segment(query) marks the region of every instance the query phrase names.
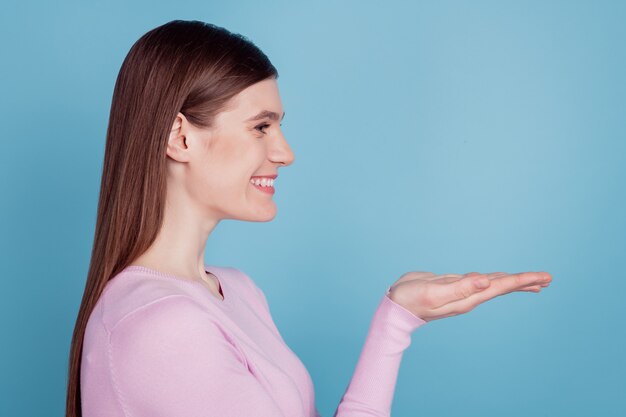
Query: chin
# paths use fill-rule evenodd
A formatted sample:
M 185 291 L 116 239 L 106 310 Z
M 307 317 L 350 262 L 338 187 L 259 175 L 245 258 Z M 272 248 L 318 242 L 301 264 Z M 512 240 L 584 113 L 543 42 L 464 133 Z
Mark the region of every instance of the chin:
M 272 220 L 276 217 L 277 211 L 274 207 L 274 209 L 263 211 L 258 211 L 250 215 L 243 216 L 235 218 L 238 220 L 256 222 L 267 222 Z
M 268 215 L 261 216 L 256 220 L 254 221 L 262 222 L 266 222 L 270 221 L 274 219 L 277 213 L 275 209 L 273 212 L 266 214 Z

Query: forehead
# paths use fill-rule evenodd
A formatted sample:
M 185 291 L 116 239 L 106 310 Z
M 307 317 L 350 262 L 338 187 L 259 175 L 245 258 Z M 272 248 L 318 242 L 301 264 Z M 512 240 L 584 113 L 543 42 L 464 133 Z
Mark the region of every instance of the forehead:
M 274 78 L 270 78 L 256 83 L 243 90 L 231 99 L 231 103 L 227 112 L 233 116 L 247 118 L 251 117 L 264 110 L 271 111 L 282 115 L 283 111 L 282 104 L 278 88 L 278 84 Z

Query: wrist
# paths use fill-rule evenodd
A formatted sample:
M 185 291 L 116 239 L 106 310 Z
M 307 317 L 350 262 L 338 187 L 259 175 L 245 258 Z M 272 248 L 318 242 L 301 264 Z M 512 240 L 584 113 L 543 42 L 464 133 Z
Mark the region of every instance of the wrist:
M 403 309 L 409 312 L 414 316 L 427 323 L 430 319 L 426 317 L 426 314 L 414 312 L 411 308 L 408 307 L 409 302 L 408 304 L 402 296 L 402 291 L 398 291 L 396 285 L 393 285 L 387 289 L 386 295 L 391 301 Z

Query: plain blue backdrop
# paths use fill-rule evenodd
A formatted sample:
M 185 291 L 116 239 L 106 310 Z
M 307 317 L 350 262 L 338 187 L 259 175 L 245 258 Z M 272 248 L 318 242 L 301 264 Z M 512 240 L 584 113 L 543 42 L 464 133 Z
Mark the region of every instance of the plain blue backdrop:
M 331 416 L 351 377 L 373 313 L 387 286 L 409 270 L 441 273 L 549 271 L 554 282 L 539 294 L 520 292 L 496 298 L 465 315 L 434 321 L 416 331 L 402 361 L 392 410 L 394 416 L 622 416 L 626 410 L 624 296 L 626 141 L 626 5 L 620 1 L 311 2 L 111 1 L 13 2 L 4 2 L 0 16 L 1 78 L 0 224 L 3 288 L 0 316 L 3 337 L 0 355 L 0 416 L 60 416 L 64 413 L 68 355 L 71 337 L 86 278 L 94 230 L 109 108 L 115 79 L 129 47 L 145 32 L 174 18 L 208 21 L 251 38 L 270 58 L 279 71 L 279 86 L 286 115 L 282 128 L 297 157 L 293 165 L 281 170 L 274 197 L 279 213 L 270 223 L 222 221 L 207 241 L 206 263 L 240 267 L 266 292 L 274 319 L 287 343 L 308 368 L 315 385 L 317 405 L 323 416 Z

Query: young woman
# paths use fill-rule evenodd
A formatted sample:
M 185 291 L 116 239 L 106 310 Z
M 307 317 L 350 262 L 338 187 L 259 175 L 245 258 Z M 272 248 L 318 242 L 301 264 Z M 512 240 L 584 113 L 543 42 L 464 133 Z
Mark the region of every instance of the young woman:
M 249 276 L 237 268 L 204 264 L 203 257 L 206 240 L 220 220 L 270 221 L 277 212 L 272 196 L 278 169 L 294 162 L 294 155 L 279 127 L 284 113 L 277 86 L 277 71 L 265 55 L 245 37 L 204 22 L 174 20 L 147 32 L 132 47 L 124 61 L 116 82 L 110 113 L 93 250 L 86 285 L 73 336 L 70 357 L 66 416 L 71 417 L 211 417 L 316 417 L 313 383 L 301 360 L 287 347 L 272 319 L 265 295 Z M 468 312 L 483 301 L 514 291 L 537 292 L 551 281 L 549 273 L 436 274 L 410 271 L 388 287 L 376 310 L 354 374 L 336 411 L 336 417 L 389 416 L 402 352 L 409 346 L 411 332 L 429 321 Z

